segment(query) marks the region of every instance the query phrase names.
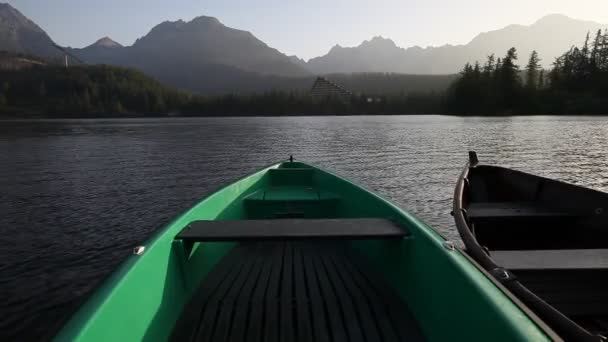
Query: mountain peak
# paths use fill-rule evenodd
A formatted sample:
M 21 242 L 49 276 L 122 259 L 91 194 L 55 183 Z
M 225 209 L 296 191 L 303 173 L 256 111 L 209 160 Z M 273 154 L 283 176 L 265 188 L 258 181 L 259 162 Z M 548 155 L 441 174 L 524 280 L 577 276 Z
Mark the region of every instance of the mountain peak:
M 393 40 L 379 36 L 374 36 L 372 39 L 364 41 L 360 46 L 381 47 L 391 48 L 395 48 L 397 47 Z
M 382 42 L 392 42 L 392 40 L 388 38 L 385 38 L 379 35 L 380 36 L 375 36 L 369 41 L 372 42 L 377 42 L 375 43 Z
M 550 14 L 541 18 L 531 26 L 545 26 L 549 27 L 552 26 L 567 25 L 590 26 L 606 26 L 606 25 L 589 20 L 581 20 L 577 19 L 561 14 Z
M 33 31 L 42 32 L 44 31 L 41 28 L 25 16 L 18 10 L 7 3 L 0 3 L 0 22 L 4 24 L 8 24 L 15 28 L 23 27 Z
M 107 48 L 119 48 L 123 47 L 121 44 L 113 40 L 107 36 L 104 37 L 98 40 L 93 44 L 90 46 L 97 46 Z
M 208 28 L 221 28 L 225 27 L 218 19 L 214 17 L 204 16 L 199 16 L 187 22 L 181 19 L 174 21 L 165 21 L 153 27 L 150 33 L 162 33 L 162 34 L 170 32 L 174 33 L 179 31 L 186 30 L 203 31 Z
M 555 13 L 553 14 L 549 14 L 541 18 L 534 23 L 534 25 L 545 24 L 553 24 L 565 21 L 569 21 L 574 19 L 562 14 Z
M 215 25 L 222 25 L 220 21 L 217 18 L 208 16 L 198 16 L 193 19 L 188 23 L 191 24 L 196 24 Z

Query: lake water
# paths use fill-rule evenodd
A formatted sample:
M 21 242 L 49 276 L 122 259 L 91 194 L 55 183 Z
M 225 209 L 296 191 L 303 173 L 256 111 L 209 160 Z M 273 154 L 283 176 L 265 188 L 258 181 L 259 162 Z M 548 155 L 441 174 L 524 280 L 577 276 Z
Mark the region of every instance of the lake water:
M 434 116 L 394 116 L 390 117 L 319 117 L 90 120 L 0 122 L 0 340 L 37 339 L 47 335 L 67 317 L 85 296 L 146 238 L 213 189 L 272 162 L 294 156 L 345 176 L 388 198 L 417 215 L 450 239 L 459 239 L 450 215 L 453 187 L 470 150 L 477 150 L 482 162 L 498 164 L 606 191 L 608 187 L 608 118 L 590 117 L 525 117 L 469 118 Z

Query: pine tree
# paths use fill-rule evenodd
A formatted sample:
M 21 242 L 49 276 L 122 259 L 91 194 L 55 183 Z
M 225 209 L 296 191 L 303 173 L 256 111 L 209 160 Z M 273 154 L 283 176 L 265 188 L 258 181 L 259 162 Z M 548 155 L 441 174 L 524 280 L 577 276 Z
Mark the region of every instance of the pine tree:
M 540 60 L 537 53 L 534 49 L 531 54 L 528 63 L 526 67 L 526 74 L 527 80 L 526 86 L 531 89 L 536 89 L 537 87 L 538 70 L 540 69 L 540 63 L 539 65 Z
M 606 29 L 601 39 L 601 47 L 599 52 L 598 53 L 598 57 L 599 61 L 598 64 L 598 68 L 603 71 L 607 71 L 608 69 L 608 29 Z
M 596 36 L 594 40 L 592 50 L 591 49 L 590 61 L 591 69 L 594 71 L 598 69 L 599 55 L 601 51 L 602 45 L 602 33 L 601 29 L 598 29 Z
M 473 69 L 473 76 L 477 79 L 479 79 L 481 75 L 481 69 L 480 65 L 478 61 L 476 61 L 474 66 Z
M 557 89 L 560 85 L 562 78 L 564 64 L 565 58 L 565 53 L 563 56 L 557 57 L 553 63 L 553 67 L 550 72 L 549 75 L 550 84 L 553 89 Z
M 502 68 L 502 62 L 501 58 L 498 58 L 496 62 L 496 65 L 494 73 L 494 77 L 498 79 L 500 76 L 500 75 Z
M 541 69 L 539 75 L 537 87 L 539 89 L 543 89 L 545 86 L 545 73 L 544 69 Z
M 512 110 L 519 101 L 518 97 L 521 84 L 519 76 L 519 66 L 515 64 L 518 57 L 515 47 L 509 49 L 502 61 L 502 66 L 500 70 L 499 88 L 502 93 L 503 99 L 504 101 L 502 105 L 505 110 Z
M 483 68 L 483 73 L 487 76 L 491 75 L 494 71 L 496 66 L 495 63 L 495 56 L 496 55 L 492 54 L 487 57 L 487 61 Z
M 515 64 L 515 63 L 518 58 L 517 53 L 515 47 L 509 49 L 502 61 L 502 66 L 500 69 L 501 76 L 503 81 L 506 86 L 512 87 L 518 83 L 519 77 L 519 66 Z
M 584 44 L 581 50 L 582 58 L 582 62 L 583 64 L 587 64 L 589 60 L 589 44 L 590 34 L 588 31 L 587 33 Z
M 472 75 L 473 69 L 470 63 L 466 63 L 464 68 L 462 72 L 460 73 L 464 76 L 468 76 Z

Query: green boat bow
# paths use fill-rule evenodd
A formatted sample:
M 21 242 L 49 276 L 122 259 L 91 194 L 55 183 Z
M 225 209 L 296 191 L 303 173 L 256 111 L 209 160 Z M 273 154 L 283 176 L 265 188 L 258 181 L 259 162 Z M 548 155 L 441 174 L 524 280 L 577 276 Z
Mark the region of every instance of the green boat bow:
M 260 341 L 264 340 L 355 341 L 389 340 L 468 341 L 539 341 L 555 339 L 555 335 L 489 277 L 463 253 L 414 216 L 375 194 L 345 179 L 305 163 L 288 161 L 272 165 L 214 192 L 169 224 L 133 253 L 86 301 L 54 338 L 59 341 L 153 341 L 194 339 Z

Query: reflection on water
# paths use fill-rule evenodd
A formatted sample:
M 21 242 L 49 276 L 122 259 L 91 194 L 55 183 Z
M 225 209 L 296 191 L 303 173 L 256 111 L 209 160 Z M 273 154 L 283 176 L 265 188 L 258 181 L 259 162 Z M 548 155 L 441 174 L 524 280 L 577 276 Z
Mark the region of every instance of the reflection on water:
M 335 171 L 381 194 L 414 213 L 451 239 L 458 238 L 449 215 L 454 184 L 470 150 L 478 150 L 482 162 L 498 164 L 602 190 L 608 190 L 607 146 L 608 118 L 572 117 L 463 118 L 432 116 L 407 116 L 403 117 L 328 117 L 113 120 L 21 122 L 0 122 L 0 253 L 0 333 L 1 337 L 25 339 L 42 335 L 63 319 L 86 293 L 110 272 L 136 245 L 212 189 L 272 162 L 293 156 Z

